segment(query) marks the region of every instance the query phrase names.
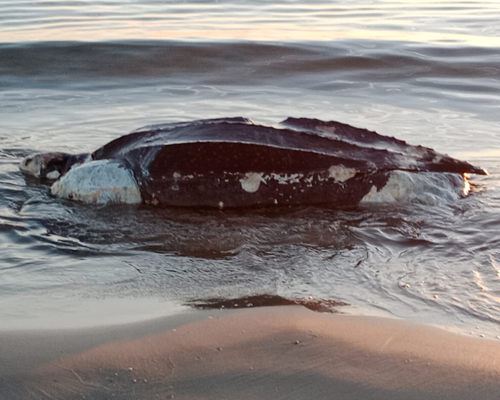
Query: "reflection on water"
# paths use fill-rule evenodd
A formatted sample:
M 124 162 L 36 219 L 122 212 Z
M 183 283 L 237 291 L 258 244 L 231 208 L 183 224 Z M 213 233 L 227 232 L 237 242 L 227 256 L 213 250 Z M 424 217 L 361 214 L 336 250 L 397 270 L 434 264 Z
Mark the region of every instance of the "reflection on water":
M 398 0 L 359 1 L 354 4 L 342 1 L 318 1 L 310 2 L 286 1 L 270 3 L 229 1 L 223 3 L 208 1 L 129 2 L 125 5 L 120 1 L 106 1 L 78 3 L 63 1 L 39 1 L 28 6 L 23 2 L 2 3 L 0 40 L 6 42 L 50 41 L 59 39 L 94 41 L 117 39 L 149 39 L 172 40 L 178 39 L 201 40 L 293 40 L 300 41 L 366 38 L 384 40 L 436 43 L 457 43 L 480 46 L 499 46 L 500 29 L 498 24 L 500 5 L 496 0 L 474 2 L 446 0 L 442 2 Z
M 327 313 L 335 313 L 339 312 L 339 307 L 350 305 L 347 303 L 322 299 L 316 299 L 311 296 L 302 298 L 288 299 L 280 296 L 264 294 L 265 295 L 249 296 L 234 299 L 220 298 L 215 298 L 192 300 L 186 304 L 190 306 L 199 309 L 237 309 L 259 307 L 281 306 L 290 305 L 301 305 L 313 311 Z

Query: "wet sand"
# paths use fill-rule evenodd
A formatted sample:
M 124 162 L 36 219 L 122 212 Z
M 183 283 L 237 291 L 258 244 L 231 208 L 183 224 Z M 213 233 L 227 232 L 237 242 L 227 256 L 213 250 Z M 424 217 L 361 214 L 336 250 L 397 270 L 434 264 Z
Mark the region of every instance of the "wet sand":
M 288 306 L 232 311 L 197 311 L 144 323 L 103 329 L 57 332 L 31 332 L 0 335 L 2 366 L 0 370 L 0 399 L 168 399 L 473 399 L 498 399 L 500 392 L 500 343 L 458 336 L 436 328 L 380 318 L 316 313 L 299 306 Z

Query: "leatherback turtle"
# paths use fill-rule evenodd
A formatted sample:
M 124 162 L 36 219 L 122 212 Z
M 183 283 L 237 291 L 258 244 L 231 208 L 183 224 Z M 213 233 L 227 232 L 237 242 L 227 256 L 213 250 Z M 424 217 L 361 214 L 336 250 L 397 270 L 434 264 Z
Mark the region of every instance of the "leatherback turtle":
M 337 206 L 355 206 L 361 202 L 388 201 L 411 198 L 410 192 L 428 191 L 432 197 L 442 195 L 443 182 L 454 187 L 458 195 L 464 190 L 464 173 L 486 174 L 485 170 L 422 146 L 414 146 L 400 140 L 338 122 L 301 118 L 289 118 L 274 127 L 254 124 L 251 120 L 243 118 L 223 118 L 148 126 L 111 141 L 91 154 L 39 153 L 25 158 L 20 165 L 21 171 L 42 179 L 55 180 L 51 188 L 52 195 L 89 203 L 140 203 L 167 206 L 241 207 L 259 205 L 326 204 Z

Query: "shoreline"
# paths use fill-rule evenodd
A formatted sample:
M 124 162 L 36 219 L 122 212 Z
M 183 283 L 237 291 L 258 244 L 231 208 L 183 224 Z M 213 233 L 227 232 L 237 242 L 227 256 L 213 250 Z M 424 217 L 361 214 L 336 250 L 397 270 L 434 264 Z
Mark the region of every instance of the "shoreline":
M 497 399 L 500 391 L 500 344 L 494 341 L 464 337 L 438 328 L 385 318 L 317 313 L 298 306 L 278 306 L 240 310 L 193 311 L 145 322 L 119 326 L 72 331 L 0 333 L 1 354 L 4 367 L 0 369 L 0 397 L 11 399 L 33 398 L 88 399 L 117 398 L 132 399 L 180 398 L 185 399 L 273 399 L 277 398 L 290 399 L 409 399 L 414 398 Z

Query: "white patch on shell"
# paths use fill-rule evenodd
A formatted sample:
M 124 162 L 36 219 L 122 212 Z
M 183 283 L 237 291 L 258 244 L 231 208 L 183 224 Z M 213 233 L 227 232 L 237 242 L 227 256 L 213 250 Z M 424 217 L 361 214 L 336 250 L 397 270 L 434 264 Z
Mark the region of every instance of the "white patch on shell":
M 257 192 L 260 186 L 261 182 L 263 182 L 262 175 L 262 174 L 254 172 L 250 172 L 245 174 L 245 177 L 239 180 L 241 184 L 242 189 L 246 191 L 246 192 L 253 193 Z
M 320 132 L 327 133 L 327 136 L 337 139 L 342 139 L 335 133 L 336 131 L 336 127 L 332 126 L 325 126 L 317 125 L 315 129 Z
M 328 171 L 329 173 L 329 177 L 334 179 L 335 181 L 340 182 L 344 182 L 352 178 L 356 175 L 358 171 L 352 168 L 348 168 L 343 165 L 339 164 L 340 165 L 334 165 L 330 167 Z
M 87 163 L 72 169 L 58 181 L 53 184 L 51 188 L 52 194 L 61 197 L 80 201 L 91 204 L 105 204 L 114 203 L 137 204 L 141 202 L 140 191 L 132 172 L 116 162 L 107 160 L 100 160 Z
M 373 185 L 371 189 L 363 198 L 360 203 L 384 203 L 407 202 L 414 202 L 431 205 L 456 202 L 461 196 L 467 194 L 468 183 L 460 174 L 450 173 L 421 172 L 415 173 L 404 171 L 392 171 L 386 185 L 379 190 Z
M 298 173 L 287 175 L 289 174 L 280 174 L 272 173 L 263 177 L 263 182 L 266 182 L 270 180 L 276 180 L 279 184 L 288 185 L 286 184 L 300 183 L 300 182 L 303 177 L 303 175 Z

